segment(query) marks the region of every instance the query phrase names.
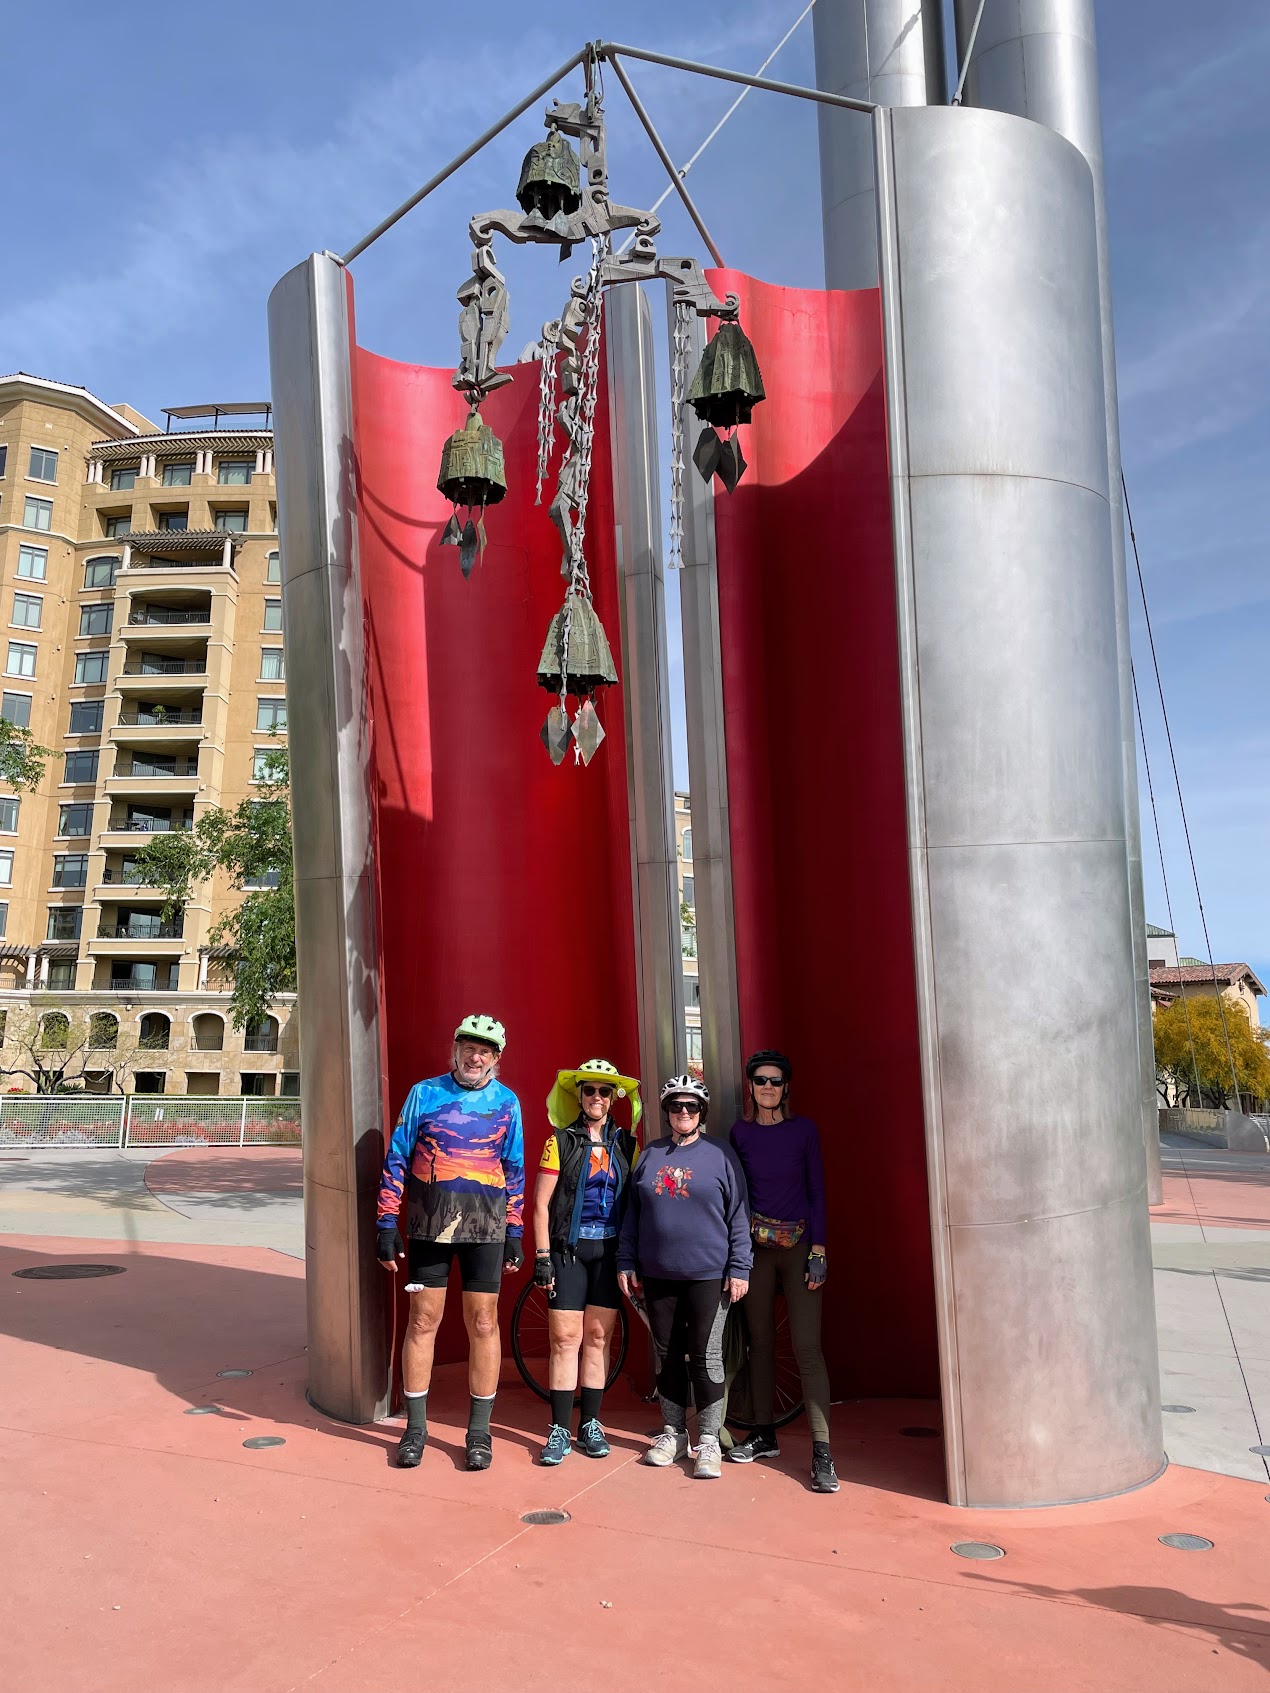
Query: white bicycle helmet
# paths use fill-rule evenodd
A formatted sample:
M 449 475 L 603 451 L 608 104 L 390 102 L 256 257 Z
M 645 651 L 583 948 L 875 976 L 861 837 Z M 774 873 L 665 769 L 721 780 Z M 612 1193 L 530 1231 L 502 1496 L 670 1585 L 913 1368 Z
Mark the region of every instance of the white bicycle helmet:
M 672 1098 L 687 1095 L 700 1101 L 704 1110 L 709 1104 L 710 1097 L 709 1090 L 703 1082 L 687 1073 L 670 1078 L 663 1086 L 660 1093 L 660 1102 L 663 1109 Z

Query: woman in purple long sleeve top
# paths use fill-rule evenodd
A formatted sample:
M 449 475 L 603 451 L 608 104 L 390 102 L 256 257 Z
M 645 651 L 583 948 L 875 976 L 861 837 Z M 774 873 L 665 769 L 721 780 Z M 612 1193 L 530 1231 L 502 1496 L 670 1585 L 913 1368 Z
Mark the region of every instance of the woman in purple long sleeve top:
M 827 1275 L 825 1186 L 818 1131 L 812 1119 L 788 1113 L 788 1090 L 793 1068 L 783 1053 L 767 1050 L 753 1054 L 745 1066 L 750 1090 L 750 1113 L 732 1127 L 730 1139 L 745 1172 L 750 1201 L 754 1261 L 745 1309 L 750 1333 L 750 1382 L 755 1426 L 748 1439 L 730 1449 L 729 1458 L 740 1463 L 779 1455 L 774 1424 L 775 1346 L 775 1303 L 778 1289 L 784 1293 L 813 1441 L 812 1490 L 836 1493 L 838 1485 L 829 1444 L 829 1382 L 821 1345 L 822 1290 Z

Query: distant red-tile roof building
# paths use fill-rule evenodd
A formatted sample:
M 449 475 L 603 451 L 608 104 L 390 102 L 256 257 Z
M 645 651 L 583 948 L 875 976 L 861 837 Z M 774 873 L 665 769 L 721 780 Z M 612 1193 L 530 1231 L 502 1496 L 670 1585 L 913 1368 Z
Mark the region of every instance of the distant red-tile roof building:
M 1154 1003 L 1168 1005 L 1184 990 L 1189 995 L 1212 995 L 1216 990 L 1238 1000 L 1248 1012 L 1252 1026 L 1259 1027 L 1260 1021 L 1257 997 L 1266 994 L 1266 989 L 1249 965 L 1243 962 L 1209 964 L 1189 961 L 1176 967 L 1157 967 L 1150 970 L 1151 997 Z

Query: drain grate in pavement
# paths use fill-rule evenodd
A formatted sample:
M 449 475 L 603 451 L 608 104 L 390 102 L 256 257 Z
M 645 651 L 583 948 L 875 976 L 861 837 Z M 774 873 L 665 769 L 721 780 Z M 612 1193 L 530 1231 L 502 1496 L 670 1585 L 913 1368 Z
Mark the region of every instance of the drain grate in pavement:
M 183 1414 L 190 1415 L 203 1415 L 222 1414 L 222 1408 L 217 1405 L 204 1404 L 190 1407 L 185 1410 Z
M 240 1379 L 250 1377 L 254 1372 L 249 1369 L 227 1369 L 216 1372 L 218 1379 Z
M 539 1509 L 523 1513 L 520 1520 L 524 1523 L 531 1526 L 548 1526 L 564 1524 L 571 1520 L 570 1514 L 562 1509 Z
M 1214 1542 L 1202 1536 L 1186 1533 L 1169 1533 L 1158 1537 L 1160 1543 L 1175 1549 L 1193 1551 L 1213 1549 Z
M 280 1446 L 286 1443 L 285 1437 L 269 1436 L 257 1436 L 246 1439 L 242 1442 L 243 1447 L 251 1450 L 270 1448 Z
M 1163 1413 L 1179 1414 L 1190 1413 L 1195 1413 L 1195 1407 L 1179 1404 L 1166 1404 L 1161 1407 Z
M 940 1438 L 940 1430 L 932 1427 L 924 1426 L 908 1426 L 901 1428 L 899 1432 L 903 1436 L 912 1438 L 935 1439 Z
M 1270 1456 L 1270 1444 L 1259 1444 L 1248 1448 L 1253 1454 L 1265 1457 Z
M 957 1556 L 978 1561 L 988 1561 L 1001 1558 L 1006 1555 L 1004 1549 L 992 1543 L 968 1541 L 951 1544 L 950 1549 Z
M 125 1273 L 125 1266 L 96 1263 L 66 1263 L 68 1264 L 38 1265 L 14 1271 L 13 1275 L 22 1279 L 53 1281 L 100 1278 Z

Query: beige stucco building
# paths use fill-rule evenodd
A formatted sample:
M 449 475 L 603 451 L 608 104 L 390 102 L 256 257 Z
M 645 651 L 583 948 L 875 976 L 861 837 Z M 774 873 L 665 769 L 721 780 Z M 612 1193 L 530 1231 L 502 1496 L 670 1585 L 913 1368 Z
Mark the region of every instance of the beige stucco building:
M 702 1064 L 702 1045 L 700 993 L 695 927 L 695 893 L 690 803 L 688 794 L 678 790 L 674 796 L 674 816 L 676 836 L 679 890 L 681 905 L 681 923 L 687 1051 L 690 1068 L 700 1075 Z
M 121 1055 L 144 1037 L 146 1058 L 116 1077 L 106 1048 L 91 1085 L 173 1093 L 269 1094 L 298 1091 L 298 1036 L 292 1000 L 278 1006 L 270 1024 L 243 1037 L 228 1022 L 225 967 L 209 937 L 236 892 L 220 882 L 199 891 L 174 924 L 161 921 L 162 895 L 138 879 L 134 856 L 156 830 L 186 829 L 212 805 L 231 807 L 258 791 L 268 751 L 286 742 L 286 710 L 272 441 L 267 405 L 173 410 L 163 431 L 125 405 L 107 406 L 84 389 L 21 374 L 0 378 L 0 621 L 5 622 L 1 714 L 55 753 L 38 792 L 19 794 L 0 785 L 0 1011 L 31 1002 L 119 1017 Z

